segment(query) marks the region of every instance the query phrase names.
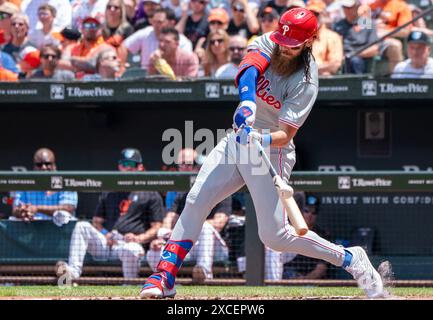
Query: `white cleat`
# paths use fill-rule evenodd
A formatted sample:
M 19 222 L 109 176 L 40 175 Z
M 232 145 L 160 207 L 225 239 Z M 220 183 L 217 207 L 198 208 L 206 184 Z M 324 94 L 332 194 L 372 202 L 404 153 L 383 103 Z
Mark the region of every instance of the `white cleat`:
M 353 255 L 351 263 L 348 267 L 345 268 L 354 278 L 357 282 L 359 287 L 364 290 L 368 298 L 383 298 L 385 294 L 383 286 L 383 282 L 381 277 L 377 271 L 373 267 L 365 251 L 362 247 L 351 247 L 346 249 Z
M 176 291 L 173 287 L 173 289 L 168 289 L 162 290 L 156 287 L 152 287 L 154 288 L 143 288 L 140 293 L 140 298 L 145 299 L 157 299 L 172 298 L 176 295 Z
M 140 292 L 139 296 L 143 299 L 155 299 L 172 298 L 176 295 L 176 291 L 174 287 L 170 289 L 166 287 L 162 278 L 160 274 L 158 273 L 149 277 Z

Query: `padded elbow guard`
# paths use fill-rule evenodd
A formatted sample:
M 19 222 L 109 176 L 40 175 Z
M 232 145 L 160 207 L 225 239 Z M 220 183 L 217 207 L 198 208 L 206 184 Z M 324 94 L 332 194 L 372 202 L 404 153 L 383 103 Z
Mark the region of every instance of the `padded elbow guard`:
M 235 78 L 235 84 L 237 88 L 239 79 L 243 72 L 243 71 L 252 66 L 256 67 L 259 72 L 259 75 L 262 75 L 266 70 L 270 62 L 270 58 L 265 54 L 261 52 L 258 50 L 253 50 L 255 51 L 250 51 L 245 55 L 240 64 L 238 72 Z

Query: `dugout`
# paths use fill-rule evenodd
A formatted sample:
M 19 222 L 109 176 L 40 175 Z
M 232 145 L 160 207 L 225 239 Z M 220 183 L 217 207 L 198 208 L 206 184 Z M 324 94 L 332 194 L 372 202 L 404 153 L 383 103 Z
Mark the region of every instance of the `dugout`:
M 117 158 L 122 147 L 131 146 L 141 149 L 147 171 L 162 170 L 161 152 L 163 148 L 162 135 L 168 127 L 186 133 L 190 125 L 184 121 L 192 121 L 193 133 L 202 128 L 208 128 L 216 135 L 217 129 L 231 128 L 232 113 L 237 102 L 237 91 L 231 81 L 198 80 L 189 82 L 148 81 L 93 83 L 24 83 L 19 86 L 5 83 L 0 84 L 1 146 L 0 170 L 31 170 L 33 152 L 42 145 L 53 149 L 56 153 L 59 170 L 74 171 L 105 171 L 116 170 Z M 296 138 L 298 157 L 296 170 L 347 173 L 358 171 L 433 171 L 433 129 L 430 123 L 432 118 L 433 85 L 431 80 L 401 80 L 343 76 L 339 78 L 321 79 L 319 97 L 308 120 Z M 409 267 L 401 261 L 403 278 L 432 279 L 433 236 L 430 231 L 433 223 L 431 190 L 386 192 L 380 194 L 368 192 L 351 194 L 343 189 L 336 193 L 319 192 L 322 202 L 319 223 L 331 230 L 335 240 L 349 241 L 356 229 L 374 226 L 374 254 L 378 257 L 392 255 L 403 261 L 409 256 L 414 256 Z M 80 192 L 78 215 L 84 218 L 90 218 L 96 205 L 97 194 Z

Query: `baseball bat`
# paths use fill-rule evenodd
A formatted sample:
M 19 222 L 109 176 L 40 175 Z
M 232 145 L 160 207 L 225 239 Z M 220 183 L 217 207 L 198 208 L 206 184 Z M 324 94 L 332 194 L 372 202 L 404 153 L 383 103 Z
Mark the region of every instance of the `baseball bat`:
M 273 179 L 280 200 L 283 206 L 286 211 L 291 224 L 294 228 L 297 234 L 301 236 L 306 234 L 308 231 L 308 227 L 298 206 L 296 202 L 293 197 L 293 188 L 286 183 L 284 181 L 277 173 L 265 151 L 263 147 L 258 140 L 253 140 L 258 150 L 260 155 L 267 166 L 268 166 L 270 175 Z

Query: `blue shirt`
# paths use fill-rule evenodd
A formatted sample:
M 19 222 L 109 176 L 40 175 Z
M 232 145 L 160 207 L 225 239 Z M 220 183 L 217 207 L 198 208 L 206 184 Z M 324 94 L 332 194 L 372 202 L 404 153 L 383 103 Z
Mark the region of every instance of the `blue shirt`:
M 53 206 L 56 205 L 73 205 L 76 209 L 78 201 L 78 195 L 76 192 L 66 191 L 59 192 L 41 191 L 16 191 L 14 199 L 14 206 L 19 206 L 20 204 L 43 205 Z M 48 220 L 52 219 L 52 217 L 42 213 L 36 213 L 34 216 L 35 219 L 42 220 Z
M 177 193 L 176 191 L 169 191 L 166 193 L 165 204 L 168 211 L 172 206 L 175 200 Z
M 15 61 L 11 55 L 5 52 L 0 51 L 0 65 L 4 68 L 15 73 L 18 73 L 18 69 Z

